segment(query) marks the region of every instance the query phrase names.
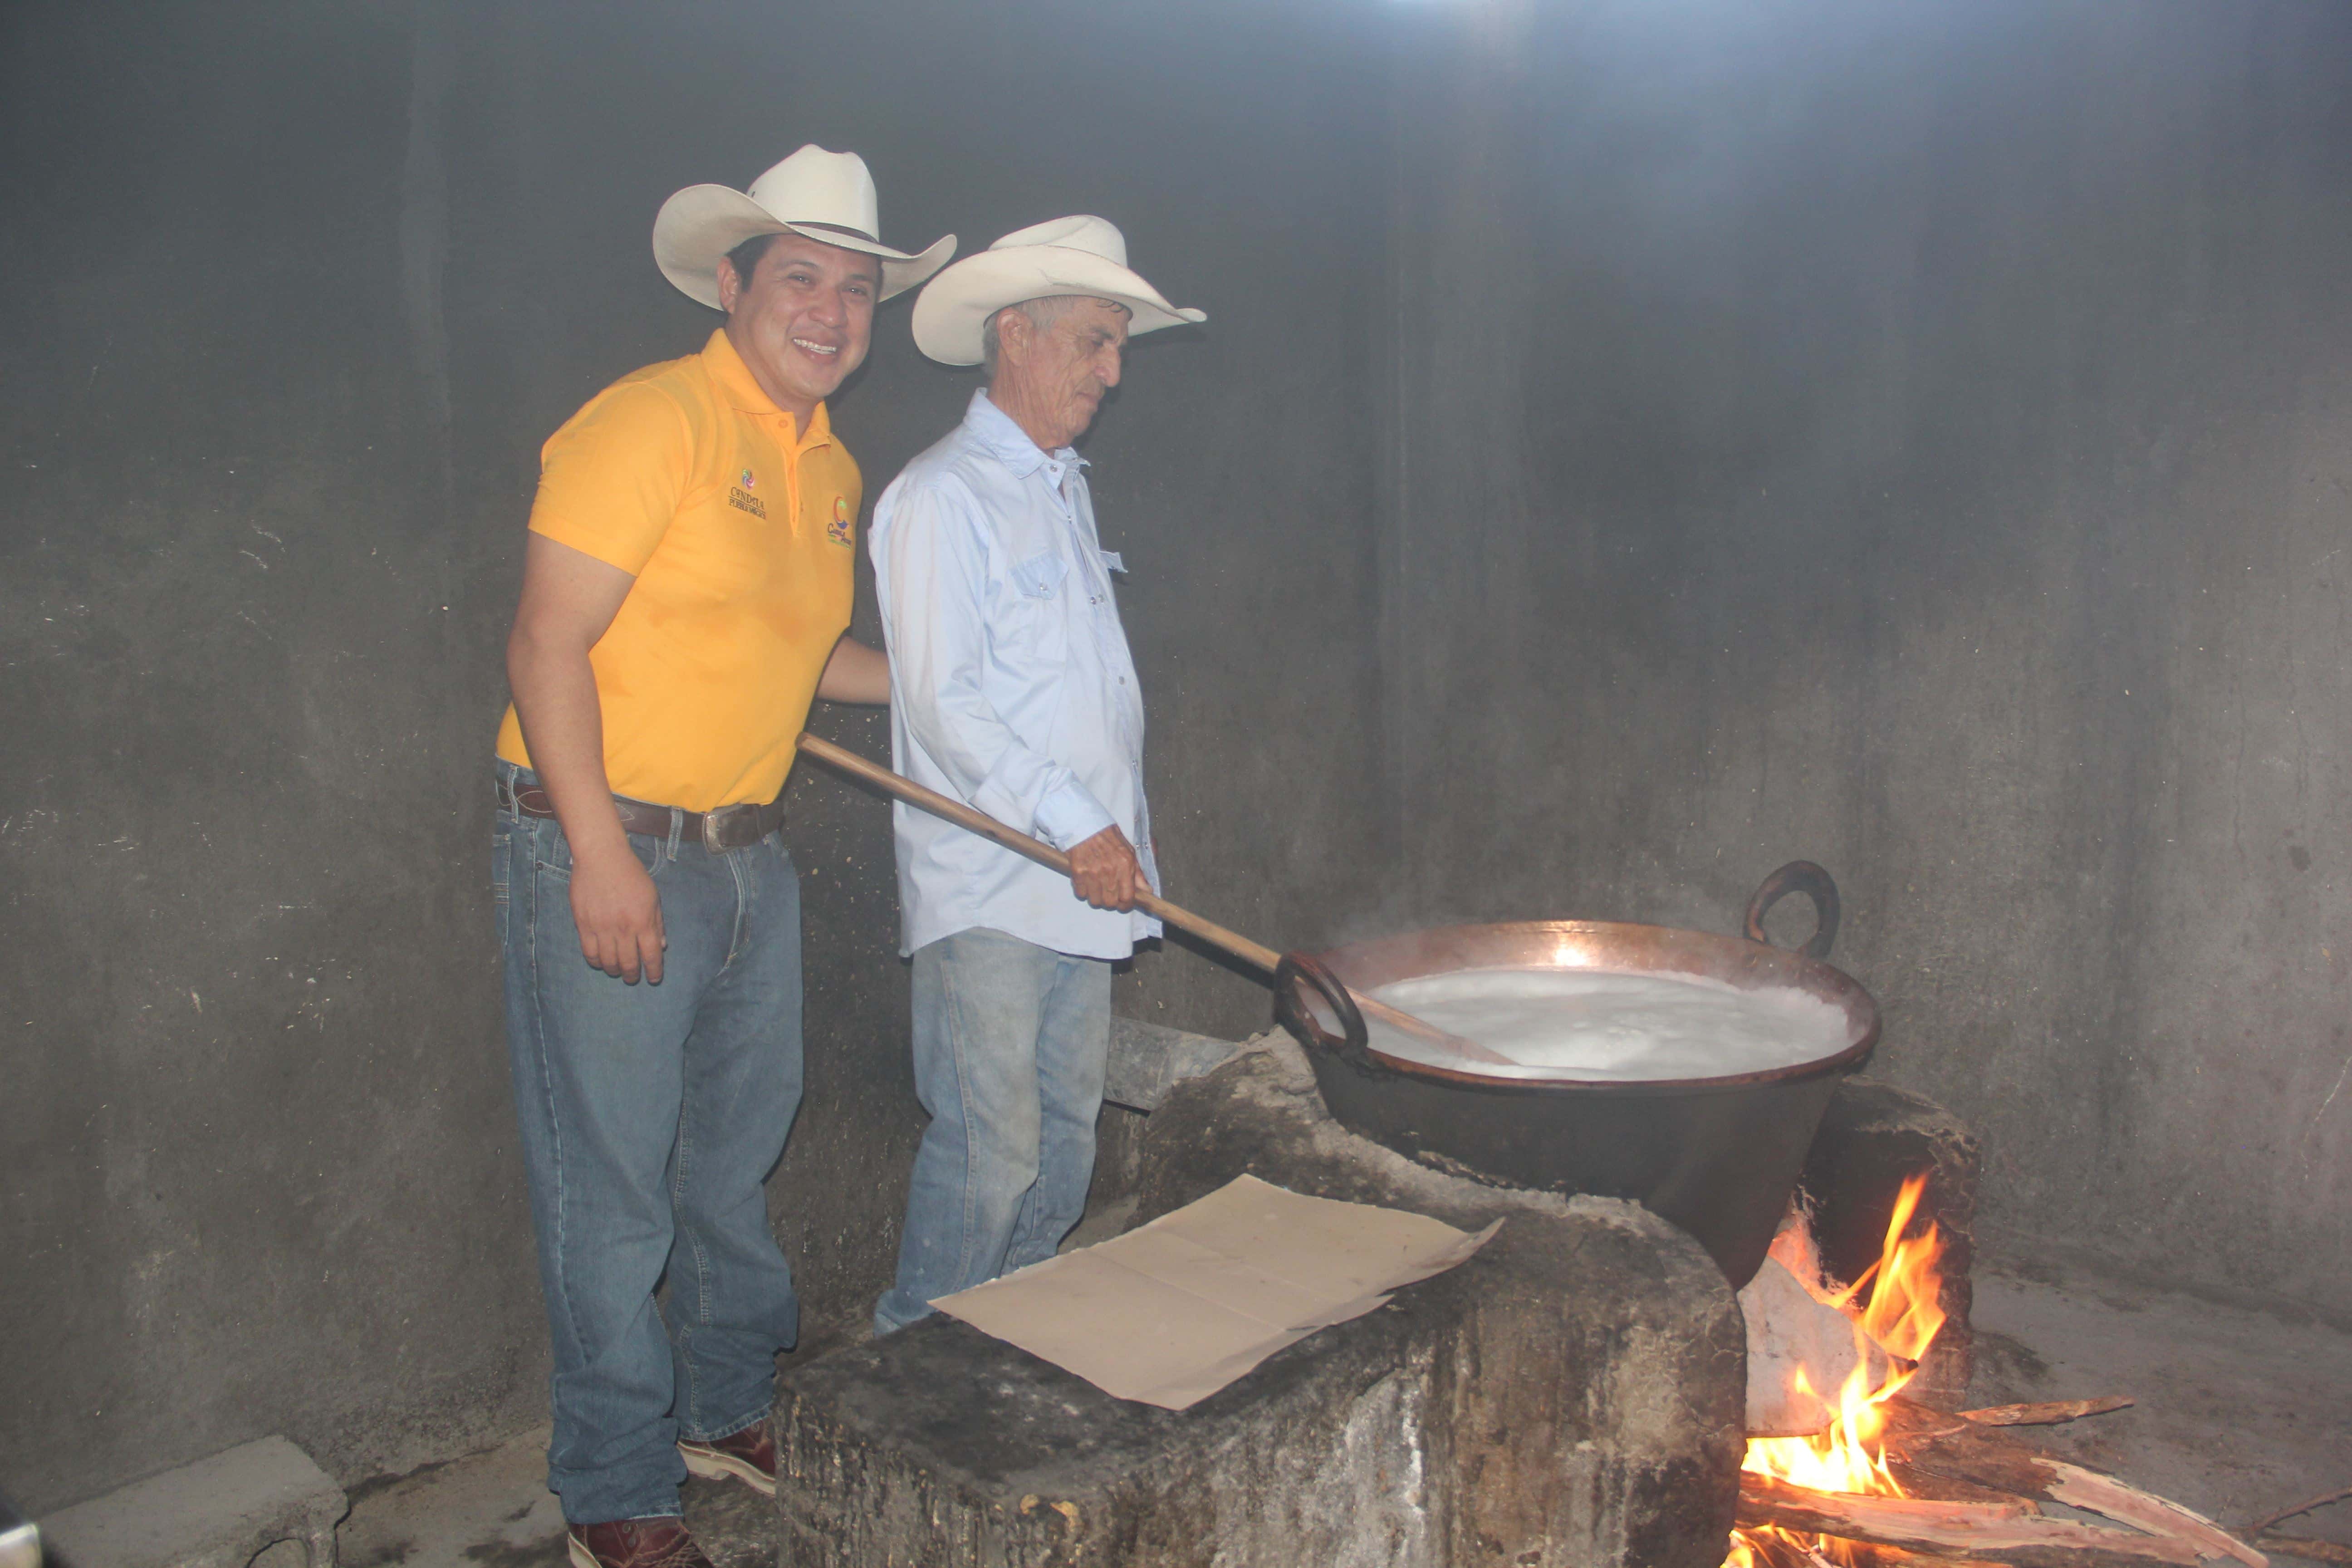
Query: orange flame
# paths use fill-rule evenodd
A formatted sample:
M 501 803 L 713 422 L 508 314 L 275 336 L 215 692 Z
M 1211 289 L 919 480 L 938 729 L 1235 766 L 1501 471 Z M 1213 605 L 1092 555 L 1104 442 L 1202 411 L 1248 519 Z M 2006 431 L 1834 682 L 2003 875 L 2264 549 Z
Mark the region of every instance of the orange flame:
M 1913 1378 L 1916 1367 L 1897 1368 L 1874 1388 L 1867 1386 L 1867 1342 L 1874 1342 L 1890 1355 L 1914 1364 L 1924 1355 L 1946 1319 L 1938 1303 L 1941 1278 L 1936 1266 L 1942 1250 L 1937 1228 L 1929 1221 L 1917 1237 L 1907 1234 L 1927 1183 L 1924 1175 L 1906 1180 L 1893 1209 L 1881 1257 L 1830 1301 L 1852 1317 L 1858 1357 L 1834 1401 L 1837 1414 L 1819 1436 L 1749 1439 L 1742 1468 L 1822 1490 L 1903 1495 L 1884 1458 L 1885 1413 L 1878 1407 Z M 1842 1543 L 1826 1537 L 1798 1537 L 1775 1529 L 1735 1530 L 1723 1568 L 1763 1568 L 1775 1562 L 1816 1560 L 1843 1564 L 1852 1561 Z M 1815 1392 L 1801 1367 L 1792 1376 L 1792 1389 L 1804 1394 Z M 1875 1281 L 1869 1302 L 1857 1310 L 1854 1300 Z

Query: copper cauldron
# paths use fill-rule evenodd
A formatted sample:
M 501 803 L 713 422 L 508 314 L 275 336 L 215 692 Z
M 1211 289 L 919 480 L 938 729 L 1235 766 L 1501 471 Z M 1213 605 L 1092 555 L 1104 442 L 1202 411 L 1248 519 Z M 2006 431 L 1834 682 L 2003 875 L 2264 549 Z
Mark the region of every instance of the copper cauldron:
M 1632 923 L 1566 921 L 1457 926 L 1354 943 L 1324 953 L 1287 955 L 1276 974 L 1276 1015 L 1307 1048 L 1328 1110 L 1343 1126 L 1423 1163 L 1497 1184 L 1635 1200 L 1693 1236 L 1738 1289 L 1760 1268 L 1826 1105 L 1840 1079 L 1865 1060 L 1879 1037 L 1877 1006 L 1859 983 L 1824 962 L 1839 921 L 1835 884 L 1819 867 L 1800 860 L 1768 877 L 1747 909 L 1747 939 Z M 1788 1067 L 1718 1078 L 1635 1081 L 1486 1077 L 1372 1051 L 1349 988 L 1365 992 L 1406 979 L 1465 969 L 1556 967 L 1711 978 L 1744 989 L 1795 988 L 1843 1009 L 1849 1043 L 1835 1054 Z M 1801 952 L 1767 944 L 1760 923 L 1769 906 L 1790 891 L 1808 894 L 1819 912 L 1818 931 Z

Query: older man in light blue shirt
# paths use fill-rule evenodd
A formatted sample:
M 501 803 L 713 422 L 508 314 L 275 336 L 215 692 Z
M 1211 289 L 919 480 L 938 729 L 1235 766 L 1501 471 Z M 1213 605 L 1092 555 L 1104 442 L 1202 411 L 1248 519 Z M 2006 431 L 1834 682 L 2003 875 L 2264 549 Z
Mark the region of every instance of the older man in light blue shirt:
M 1072 448 L 1118 376 L 1129 335 L 1202 317 L 1173 307 L 1125 266 L 1124 238 L 1104 219 L 1079 216 L 1022 230 L 932 280 L 914 311 L 916 341 L 931 358 L 988 368 L 961 426 L 909 464 L 877 500 L 870 539 L 892 670 L 894 763 L 900 773 L 1068 852 L 1069 880 L 976 836 L 902 805 L 894 809 L 905 952 L 913 957 L 915 1065 L 919 1095 L 932 1118 L 919 1152 L 896 1282 L 876 1306 L 876 1331 L 887 1333 L 930 1312 L 930 1301 L 1048 1257 L 1080 1217 L 1091 1176 L 1108 1036 L 1110 965 L 1160 929 L 1134 902 L 1159 884 L 1143 784 L 1144 718 L 1139 684 L 1112 592 L 1118 557 L 1100 548 L 1082 460 Z

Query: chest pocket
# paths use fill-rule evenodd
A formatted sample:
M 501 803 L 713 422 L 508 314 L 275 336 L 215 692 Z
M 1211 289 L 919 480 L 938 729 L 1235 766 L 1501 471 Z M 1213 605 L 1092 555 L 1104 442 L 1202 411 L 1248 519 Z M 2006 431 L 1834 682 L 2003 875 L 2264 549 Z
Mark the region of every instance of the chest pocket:
M 1033 556 L 1013 565 L 1011 574 L 1015 587 L 1025 599 L 1047 599 L 1054 596 L 1068 573 L 1068 563 L 1057 554 L 1048 552 Z
M 1013 592 L 1004 602 L 992 637 L 1001 658 L 1024 680 L 1051 679 L 1064 666 L 1067 651 L 1066 607 L 1063 601 L 1064 585 L 1069 571 L 1068 563 L 1056 553 L 1047 552 L 1033 555 L 1013 564 L 1007 574 Z

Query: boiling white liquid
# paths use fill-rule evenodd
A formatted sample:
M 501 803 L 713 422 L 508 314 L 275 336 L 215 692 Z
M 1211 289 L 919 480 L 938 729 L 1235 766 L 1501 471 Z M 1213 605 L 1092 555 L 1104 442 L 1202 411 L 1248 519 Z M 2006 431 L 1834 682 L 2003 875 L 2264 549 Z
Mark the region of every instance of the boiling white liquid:
M 1642 1080 L 1717 1077 L 1788 1067 L 1837 1054 L 1851 1043 L 1844 1010 L 1792 988 L 1747 992 L 1711 979 L 1549 968 L 1502 968 L 1454 972 L 1397 982 L 1369 993 L 1381 1002 L 1510 1058 L 1517 1067 L 1468 1061 L 1436 1046 L 1368 1020 L 1370 1045 L 1385 1055 L 1496 1077 Z

